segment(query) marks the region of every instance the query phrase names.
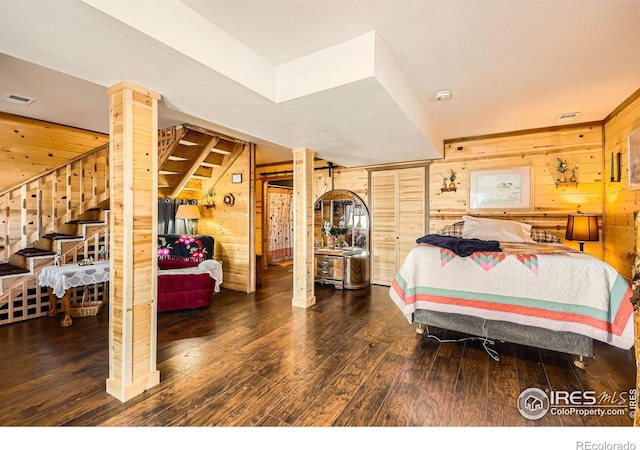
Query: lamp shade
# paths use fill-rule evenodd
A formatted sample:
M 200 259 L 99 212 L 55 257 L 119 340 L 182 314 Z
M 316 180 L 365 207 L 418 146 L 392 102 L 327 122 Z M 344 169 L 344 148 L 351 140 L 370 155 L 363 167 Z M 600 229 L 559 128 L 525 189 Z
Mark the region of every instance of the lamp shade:
M 579 241 L 583 242 L 588 241 L 598 241 L 599 237 L 597 215 L 585 214 L 572 214 L 568 216 L 565 239 Z
M 176 219 L 197 219 L 201 218 L 201 216 L 197 205 L 189 204 L 182 204 L 184 205 L 179 205 L 176 214 Z

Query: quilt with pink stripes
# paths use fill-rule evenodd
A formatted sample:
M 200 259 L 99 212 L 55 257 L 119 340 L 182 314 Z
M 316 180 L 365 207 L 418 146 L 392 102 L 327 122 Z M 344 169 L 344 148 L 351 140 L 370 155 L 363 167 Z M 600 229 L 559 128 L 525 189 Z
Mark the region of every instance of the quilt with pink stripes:
M 410 323 L 415 310 L 422 309 L 475 316 L 489 320 L 498 320 L 581 334 L 623 349 L 630 349 L 634 342 L 633 309 L 630 299 L 632 290 L 626 280 L 610 265 L 594 257 L 559 244 L 519 244 L 501 243 L 502 252 L 477 252 L 468 257 L 461 257 L 446 249 L 426 244 L 418 244 L 410 251 L 396 275 L 389 292 L 391 298 Z

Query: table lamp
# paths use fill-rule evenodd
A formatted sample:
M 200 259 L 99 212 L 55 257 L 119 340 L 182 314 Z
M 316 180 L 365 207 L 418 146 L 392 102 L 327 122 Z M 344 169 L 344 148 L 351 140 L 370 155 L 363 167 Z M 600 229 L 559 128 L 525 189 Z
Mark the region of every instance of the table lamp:
M 597 215 L 591 214 L 570 214 L 568 217 L 565 239 L 579 241 L 580 251 L 584 253 L 584 243 L 587 241 L 598 241 L 599 237 Z
M 195 220 L 201 218 L 201 216 L 197 205 L 193 204 L 182 204 L 184 205 L 179 205 L 176 214 L 176 219 L 190 220 L 191 226 L 191 234 L 194 235 L 196 234 L 196 224 Z

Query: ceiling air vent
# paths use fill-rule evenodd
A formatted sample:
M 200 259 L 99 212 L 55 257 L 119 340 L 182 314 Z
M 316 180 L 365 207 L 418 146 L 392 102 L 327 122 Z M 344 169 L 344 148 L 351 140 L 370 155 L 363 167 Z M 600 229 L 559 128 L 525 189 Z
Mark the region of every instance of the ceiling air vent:
M 557 121 L 568 121 L 572 120 L 580 114 L 580 112 L 570 112 L 568 113 L 563 113 L 557 116 L 556 122 Z
M 449 90 L 441 90 L 436 92 L 434 96 L 437 101 L 446 101 L 450 99 L 451 99 L 451 91 Z
M 22 106 L 28 106 L 33 103 L 36 99 L 23 96 L 10 93 L 5 93 L 0 100 L 10 103 L 16 104 Z

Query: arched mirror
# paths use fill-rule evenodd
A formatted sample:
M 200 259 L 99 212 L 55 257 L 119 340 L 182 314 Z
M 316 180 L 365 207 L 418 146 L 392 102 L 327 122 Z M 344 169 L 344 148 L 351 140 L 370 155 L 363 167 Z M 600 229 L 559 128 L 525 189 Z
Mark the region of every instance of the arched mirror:
M 316 201 L 314 209 L 314 243 L 315 281 L 324 284 L 331 284 L 340 289 L 357 289 L 367 287 L 369 283 L 369 268 L 370 264 L 369 239 L 370 224 L 368 211 L 362 199 L 352 192 L 347 190 L 332 190 L 324 194 Z

